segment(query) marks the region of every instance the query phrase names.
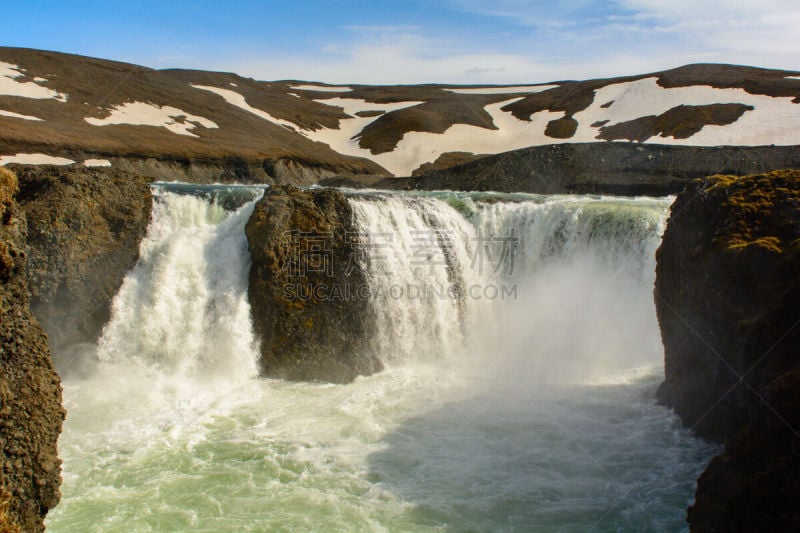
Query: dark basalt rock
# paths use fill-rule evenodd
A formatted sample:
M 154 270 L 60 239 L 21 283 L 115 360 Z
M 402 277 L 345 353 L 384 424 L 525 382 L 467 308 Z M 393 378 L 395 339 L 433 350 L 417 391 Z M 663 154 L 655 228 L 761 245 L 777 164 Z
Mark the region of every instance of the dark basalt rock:
M 726 443 L 724 454 L 714 459 L 698 483 L 697 500 L 688 515 L 693 531 L 795 531 L 800 523 L 797 503 L 800 492 L 800 433 L 800 352 L 800 227 L 800 169 L 742 177 L 714 176 L 693 182 L 676 200 L 657 256 L 655 302 L 665 350 L 665 381 L 658 390 L 658 401 L 673 408 L 687 426 L 703 437 Z
M 352 210 L 342 193 L 328 190 L 302 191 L 290 186 L 278 186 L 269 189 L 257 204 L 246 228 L 252 264 L 249 279 L 249 294 L 254 328 L 260 339 L 260 369 L 263 376 L 294 380 L 311 380 L 346 383 L 358 376 L 372 374 L 382 368 L 382 363 L 368 353 L 367 344 L 371 329 L 367 299 L 358 298 L 359 287 L 366 287 L 366 276 L 357 264 L 358 254 Z
M 800 342 L 800 328 L 794 327 L 800 319 L 800 206 L 800 171 L 785 171 L 747 177 L 714 176 L 694 182 L 676 200 L 657 257 L 655 300 L 666 356 L 665 365 L 666 379 L 659 391 L 659 400 L 676 410 L 686 424 L 702 436 L 720 441 L 731 436 L 751 418 L 759 404 L 758 392 L 785 372 L 800 366 L 797 348 Z
M 420 176 L 432 171 L 446 169 L 479 159 L 485 156 L 466 152 L 444 152 L 435 161 L 423 164 L 412 172 L 412 177 Z
M 17 179 L 5 169 L 0 169 L 0 340 L 2 344 L 0 348 L 0 531 L 7 532 L 21 531 L 28 532 L 44 531 L 43 517 L 60 501 L 60 460 L 57 455 L 57 442 L 65 412 L 61 406 L 61 389 L 60 380 L 52 364 L 45 334 L 30 311 L 26 271 L 25 239 L 27 231 L 25 214 L 12 199 Z
M 796 432 L 800 425 L 800 371 L 792 371 L 776 379 L 763 393 L 764 400 L 754 420 L 743 428 L 726 446 L 722 454 L 714 458 L 698 481 L 696 501 L 688 510 L 688 518 L 692 531 L 707 532 L 800 531 L 800 435 Z
M 428 190 L 463 190 L 509 192 L 526 192 L 542 194 L 594 194 L 663 196 L 680 192 L 694 179 L 716 173 L 741 175 L 787 168 L 800 168 L 800 149 L 796 146 L 759 146 L 753 147 L 733 146 L 711 147 L 679 146 L 617 142 L 598 142 L 594 143 L 568 143 L 533 147 L 487 156 L 449 168 L 431 171 L 414 178 L 386 178 L 372 185 L 377 188 Z
M 83 343 L 95 343 L 110 316 L 112 301 L 127 273 L 137 262 L 140 242 L 144 236 L 149 222 L 152 201 L 148 178 L 109 169 L 87 169 L 78 166 L 68 167 L 39 166 L 35 167 L 18 167 L 21 188 L 19 200 L 27 215 L 28 225 L 29 280 L 32 299 L 32 309 L 48 333 L 57 363 L 63 372 L 70 365 L 70 347 Z

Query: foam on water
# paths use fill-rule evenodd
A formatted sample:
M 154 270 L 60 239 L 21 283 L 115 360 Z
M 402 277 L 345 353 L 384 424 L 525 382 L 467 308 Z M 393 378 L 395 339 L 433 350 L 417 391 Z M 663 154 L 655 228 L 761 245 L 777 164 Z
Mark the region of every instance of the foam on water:
M 98 347 L 99 367 L 91 377 L 65 379 L 65 401 L 69 414 L 59 447 L 64 461 L 63 499 L 47 520 L 50 531 L 490 531 L 681 530 L 697 476 L 715 448 L 693 439 L 668 410 L 654 404 L 654 391 L 664 371 L 652 303 L 653 261 L 669 200 L 523 196 L 512 202 L 484 202 L 476 195 L 447 194 L 354 196 L 350 200 L 362 232 L 392 234 L 384 245 L 365 248 L 368 266 L 384 265 L 386 276 L 369 269 L 372 288 L 393 284 L 517 285 L 517 299 L 387 298 L 373 302 L 378 328 L 374 348 L 391 363 L 386 371 L 343 386 L 253 379 L 256 358 L 246 293 L 249 259 L 243 230 L 253 203 L 225 205 L 207 195 L 195 196 L 160 190 L 141 256 L 116 298 L 113 316 Z M 521 239 L 515 256 L 501 259 L 514 269 L 479 268 L 475 260 L 488 235 L 507 236 L 511 229 Z M 435 266 L 408 261 L 431 256 Z M 420 248 L 421 238 L 435 237 Z

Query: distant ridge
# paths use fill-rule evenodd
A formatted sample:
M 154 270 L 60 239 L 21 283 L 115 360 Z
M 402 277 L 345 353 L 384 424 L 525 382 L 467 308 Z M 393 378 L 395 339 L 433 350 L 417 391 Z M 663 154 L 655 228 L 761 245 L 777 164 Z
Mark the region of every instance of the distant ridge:
M 303 183 L 333 176 L 408 176 L 425 164 L 425 169 L 455 164 L 483 155 L 548 144 L 620 141 L 695 146 L 800 145 L 800 72 L 729 65 L 696 64 L 643 75 L 584 81 L 565 81 L 509 87 L 433 85 L 395 86 L 331 85 L 301 81 L 257 81 L 230 73 L 187 70 L 156 70 L 129 64 L 62 53 L 15 48 L 0 48 L 0 163 L 16 161 L 62 163 L 87 161 L 97 165 L 120 165 L 120 159 L 166 161 L 181 165 L 222 163 L 234 177 L 238 168 L 252 180 L 269 180 L 282 172 Z

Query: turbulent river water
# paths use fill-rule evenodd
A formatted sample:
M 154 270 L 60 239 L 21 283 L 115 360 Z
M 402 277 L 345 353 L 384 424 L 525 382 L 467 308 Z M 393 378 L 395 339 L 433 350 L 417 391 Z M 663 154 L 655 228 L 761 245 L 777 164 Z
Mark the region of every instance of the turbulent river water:
M 343 385 L 287 382 L 256 378 L 256 348 L 247 297 L 248 251 L 243 229 L 261 189 L 156 185 L 152 219 L 136 265 L 115 297 L 112 318 L 90 356 L 97 366 L 63 377 L 68 416 L 59 446 L 64 462 L 62 502 L 46 519 L 50 532 L 136 531 L 674 531 L 684 529 L 684 510 L 692 498 L 695 480 L 715 448 L 690 436 L 670 411 L 655 404 L 654 392 L 663 375 L 663 357 L 652 299 L 655 255 L 670 199 L 471 193 L 415 193 L 348 192 L 359 229 L 367 235 L 361 266 L 368 272 L 376 334 L 371 346 L 386 364 L 386 371 Z

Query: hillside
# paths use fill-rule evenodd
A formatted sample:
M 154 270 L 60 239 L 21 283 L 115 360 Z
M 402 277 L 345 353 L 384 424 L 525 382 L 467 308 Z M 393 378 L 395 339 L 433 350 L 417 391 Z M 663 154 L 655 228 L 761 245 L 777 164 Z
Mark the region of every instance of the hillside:
M 334 86 L 302 81 L 258 81 L 229 73 L 182 70 L 155 70 L 129 64 L 60 53 L 0 47 L 0 162 L 112 165 L 129 170 L 146 170 L 155 178 L 161 165 L 200 165 L 209 178 L 267 181 L 281 174 L 306 184 L 330 176 L 384 175 L 408 176 L 425 164 L 425 169 L 470 160 L 474 155 L 495 154 L 528 147 L 560 143 L 625 141 L 696 146 L 800 145 L 800 72 L 725 65 L 690 65 L 671 70 L 621 78 L 581 81 L 565 81 L 509 87 L 462 87 L 439 85 L 393 86 Z

